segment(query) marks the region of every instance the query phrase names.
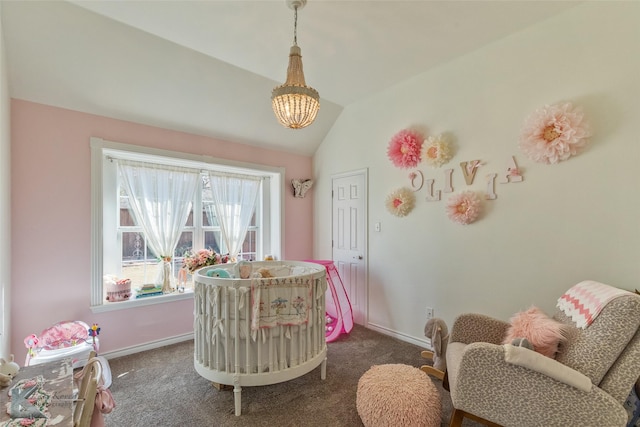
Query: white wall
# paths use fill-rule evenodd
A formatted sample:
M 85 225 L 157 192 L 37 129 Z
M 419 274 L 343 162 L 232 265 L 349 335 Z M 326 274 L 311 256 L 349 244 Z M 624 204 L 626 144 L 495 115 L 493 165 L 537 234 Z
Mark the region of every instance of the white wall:
M 8 91 L 7 67 L 2 26 L 2 5 L 0 1 L 0 236 L 3 236 L 0 240 L 0 306 L 1 310 L 0 319 L 0 357 L 7 359 L 9 350 L 10 310 L 10 238 L 11 234 L 10 225 L 10 154 L 9 109 L 10 101 Z
M 640 25 L 640 2 L 587 2 L 546 21 L 423 74 L 346 109 L 314 157 L 315 190 L 314 256 L 319 259 L 331 257 L 331 174 L 369 167 L 369 326 L 409 340 L 424 340 L 425 306 L 435 307 L 435 314 L 451 325 L 458 313 L 479 312 L 505 319 L 534 303 L 552 313 L 557 298 L 570 286 L 587 278 L 631 290 L 640 287 L 640 182 L 637 173 L 640 157 Z M 409 184 L 408 171 L 395 168 L 385 155 L 389 139 L 399 130 L 417 126 L 430 135 L 445 133 L 452 137 L 458 150 L 452 161 L 439 170 L 419 165 L 426 179 L 435 178 L 435 189 L 443 188 L 443 168 L 454 168 L 453 189 L 484 191 L 487 173 L 502 172 L 513 154 L 524 174 L 524 183 L 496 184 L 497 200 L 484 202 L 485 213 L 478 222 L 465 226 L 452 223 L 445 214 L 445 201 L 425 202 L 426 190 L 418 191 L 416 209 L 406 218 L 393 217 L 384 207 L 385 196 L 392 190 Z M 586 152 L 556 165 L 533 163 L 520 152 L 517 143 L 523 120 L 536 108 L 566 100 L 582 107 L 595 133 Z M 466 186 L 458 163 L 478 159 L 484 162 L 472 186 Z M 382 222 L 382 232 L 373 231 L 375 222 Z

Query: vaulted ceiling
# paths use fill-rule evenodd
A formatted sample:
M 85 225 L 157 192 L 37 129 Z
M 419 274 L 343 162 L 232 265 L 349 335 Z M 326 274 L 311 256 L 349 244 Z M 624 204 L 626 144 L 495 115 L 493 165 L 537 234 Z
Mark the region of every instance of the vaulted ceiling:
M 10 97 L 242 143 L 312 155 L 345 108 L 393 85 L 548 18 L 578 4 L 570 1 L 382 1 L 310 0 L 298 14 L 298 44 L 301 48 L 307 84 L 319 90 L 322 106 L 316 122 L 304 129 L 292 130 L 280 126 L 273 115 L 270 100 L 271 89 L 285 81 L 289 49 L 293 41 L 293 12 L 283 0 L 175 1 L 3 1 L 1 5 L 9 76 Z

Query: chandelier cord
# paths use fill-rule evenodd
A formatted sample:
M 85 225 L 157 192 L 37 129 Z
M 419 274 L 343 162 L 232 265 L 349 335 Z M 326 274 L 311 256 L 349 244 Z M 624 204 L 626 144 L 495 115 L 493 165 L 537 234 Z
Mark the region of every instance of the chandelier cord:
M 297 46 L 297 14 L 298 6 L 294 6 L 294 45 Z

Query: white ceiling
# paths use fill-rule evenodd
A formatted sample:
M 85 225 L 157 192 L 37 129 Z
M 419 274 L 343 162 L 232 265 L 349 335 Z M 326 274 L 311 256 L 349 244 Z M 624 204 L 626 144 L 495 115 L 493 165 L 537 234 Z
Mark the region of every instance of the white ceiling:
M 271 89 L 285 80 L 289 49 L 293 40 L 293 11 L 286 6 L 285 0 L 177 1 L 12 1 L 2 0 L 2 24 L 8 61 L 10 93 L 12 97 L 95 114 L 228 140 L 309 155 L 313 154 L 345 107 L 393 85 L 561 12 L 579 3 L 570 1 L 361 1 L 311 0 L 298 14 L 298 44 L 302 50 L 306 82 L 321 93 L 321 110 L 315 123 L 301 131 L 282 128 L 273 115 L 270 102 Z

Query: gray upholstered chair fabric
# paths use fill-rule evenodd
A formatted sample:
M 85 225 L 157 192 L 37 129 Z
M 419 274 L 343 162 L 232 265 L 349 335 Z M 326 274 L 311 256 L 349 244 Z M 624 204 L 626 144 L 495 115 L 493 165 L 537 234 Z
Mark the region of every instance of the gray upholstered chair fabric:
M 467 314 L 459 316 L 453 324 L 447 355 L 447 377 L 454 409 L 451 426 L 458 425 L 464 416 L 489 421 L 489 425 L 521 426 L 626 426 L 627 413 L 623 405 L 636 380 L 640 377 L 640 296 L 631 293 L 610 301 L 586 329 L 577 328 L 571 319 L 558 309 L 553 318 L 567 326 L 568 338 L 553 364 L 560 364 L 580 373 L 592 381 L 591 391 L 584 391 L 541 373 L 505 361 L 505 347 L 501 345 L 510 324 L 483 315 Z

